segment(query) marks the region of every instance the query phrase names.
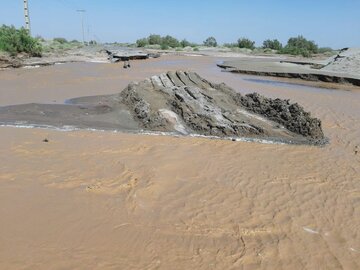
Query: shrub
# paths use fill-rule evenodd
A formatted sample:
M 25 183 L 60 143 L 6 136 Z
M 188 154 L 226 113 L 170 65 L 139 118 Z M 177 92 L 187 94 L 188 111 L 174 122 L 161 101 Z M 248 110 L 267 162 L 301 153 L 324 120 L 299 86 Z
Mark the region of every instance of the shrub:
M 180 47 L 180 42 L 175 38 L 169 35 L 166 36 L 162 38 L 162 42 L 161 45 L 166 45 L 173 48 Z
M 238 46 L 238 44 L 236 43 L 226 43 L 222 46 L 229 48 L 239 47 Z
M 169 48 L 170 47 L 166 44 L 161 44 L 161 49 L 164 50 L 168 50 Z
M 319 53 L 318 52 L 318 48 L 317 43 L 316 45 L 314 41 L 309 41 L 301 35 L 297 37 L 293 37 L 289 39 L 287 45 L 279 52 L 282 53 L 294 55 L 301 55 L 305 57 L 309 57 L 313 54 Z
M 191 46 L 191 43 L 185 39 L 183 39 L 180 43 L 182 47 L 186 47 Z
M 304 48 L 300 48 L 288 46 L 285 46 L 282 50 L 278 51 L 283 54 L 298 55 L 302 55 L 304 57 L 310 57 L 311 55 L 310 51 Z
M 160 45 L 162 43 L 162 39 L 160 35 L 151 34 L 148 38 L 148 43 L 151 45 Z
M 214 37 L 210 37 L 208 38 L 203 42 L 204 46 L 211 47 L 217 47 L 217 42 L 215 38 Z
M 149 45 L 153 46 L 155 45 L 159 45 L 163 50 L 163 48 L 167 49 L 172 48 L 186 47 L 189 46 L 193 47 L 198 46 L 194 43 L 191 43 L 185 39 L 184 39 L 180 42 L 179 40 L 172 36 L 168 35 L 164 37 L 154 34 L 152 34 L 148 36 L 150 37 L 140 39 L 136 41 L 136 42 L 137 47 L 144 47 Z
M 144 47 L 149 44 L 149 42 L 147 38 L 144 38 L 140 39 L 136 41 L 137 47 Z
M 199 51 L 199 49 L 200 48 L 196 47 L 192 50 L 195 51 Z
M 23 28 L 17 29 L 13 26 L 2 25 L 0 28 L 0 50 L 8 52 L 12 55 L 15 55 L 23 52 L 27 53 L 32 56 L 41 56 L 42 48 L 41 44 L 39 40 L 30 36 L 28 31 Z
M 310 41 L 306 39 L 302 36 L 297 36 L 299 37 L 291 38 L 289 40 L 287 46 L 297 48 L 307 49 L 308 51 L 313 53 L 317 53 L 318 47 L 315 43 L 314 41 Z
M 55 42 L 59 42 L 57 43 L 63 44 L 68 43 L 68 42 L 65 38 L 57 37 L 59 38 L 54 38 L 53 41 Z
M 282 46 L 281 42 L 276 39 L 272 40 L 268 39 L 263 42 L 263 47 L 264 49 L 281 50 L 283 46 Z
M 274 49 L 266 48 L 262 51 L 265 53 L 272 53 L 272 50 Z
M 238 40 L 238 47 L 240 48 L 255 49 L 255 42 L 250 40 L 250 39 L 245 38 L 241 38 L 239 39 Z

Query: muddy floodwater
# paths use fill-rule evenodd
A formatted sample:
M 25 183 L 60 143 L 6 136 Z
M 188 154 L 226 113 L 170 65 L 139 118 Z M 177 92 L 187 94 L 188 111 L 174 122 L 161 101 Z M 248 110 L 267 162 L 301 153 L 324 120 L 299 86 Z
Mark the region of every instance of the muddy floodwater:
M 0 106 L 30 103 L 62 103 L 76 97 L 118 93 L 132 81 L 137 81 L 171 70 L 185 70 L 194 71 L 216 83 L 223 82 L 242 94 L 257 92 L 267 97 L 289 99 L 300 104 L 315 117 L 322 119 L 322 128 L 330 143 L 321 147 L 302 145 L 270 144 L 255 142 L 236 142 L 203 138 L 161 136 L 82 130 L 64 131 L 36 128 L 0 127 L 0 269 L 360 269 L 360 90 L 354 89 L 348 91 L 261 82 L 267 79 L 223 72 L 215 65 L 224 59 L 205 57 L 186 57 L 166 56 L 162 58 L 131 62 L 131 69 L 123 69 L 121 64 L 72 63 L 39 68 L 5 70 L 0 72 Z

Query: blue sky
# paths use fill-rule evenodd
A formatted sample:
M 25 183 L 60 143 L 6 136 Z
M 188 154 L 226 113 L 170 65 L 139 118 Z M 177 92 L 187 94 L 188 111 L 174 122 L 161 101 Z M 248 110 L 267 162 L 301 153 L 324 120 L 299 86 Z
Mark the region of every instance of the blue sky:
M 350 47 L 360 47 L 360 0 L 29 0 L 33 35 L 40 35 L 46 38 L 63 37 L 70 39 L 81 39 L 81 21 L 76 9 L 86 9 L 85 20 L 86 37 L 92 39 L 96 39 L 102 42 L 132 42 L 151 33 L 169 34 L 181 39 L 186 38 L 191 41 L 201 42 L 209 36 L 215 36 L 220 43 L 236 41 L 240 37 L 247 37 L 256 41 L 257 45 L 261 45 L 263 40 L 269 38 L 276 38 L 285 43 L 289 37 L 301 34 L 310 39 L 315 41 L 321 46 L 330 46 L 334 48 Z M 24 24 L 22 0 L 0 0 L 0 24 L 12 24 L 18 27 Z

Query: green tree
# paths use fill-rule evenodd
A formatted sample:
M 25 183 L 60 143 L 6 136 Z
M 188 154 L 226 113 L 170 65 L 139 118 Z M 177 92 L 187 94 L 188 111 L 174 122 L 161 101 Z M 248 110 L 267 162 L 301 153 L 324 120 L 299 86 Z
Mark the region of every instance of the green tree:
M 191 46 L 191 43 L 185 39 L 183 39 L 180 43 L 182 47 L 186 47 Z
M 279 52 L 283 53 L 295 55 L 301 55 L 305 57 L 309 57 L 313 54 L 319 53 L 318 52 L 318 45 L 313 41 L 309 41 L 301 35 L 297 37 L 293 37 L 289 39 L 287 45 Z
M 169 35 L 166 36 L 162 38 L 162 42 L 161 45 L 166 45 L 173 48 L 180 47 L 180 42 L 175 38 Z
M 150 45 L 160 45 L 162 41 L 162 39 L 160 35 L 152 34 L 148 37 L 148 41 Z
M 264 49 L 281 50 L 283 46 L 282 46 L 281 42 L 276 39 L 272 40 L 268 39 L 263 42 L 263 47 Z
M 203 42 L 204 46 L 211 47 L 217 47 L 218 43 L 217 45 L 217 39 L 216 41 L 215 37 L 209 37 Z
M 250 40 L 251 39 L 245 38 L 241 38 L 239 39 L 238 40 L 238 47 L 240 48 L 255 49 L 255 42 Z
M 149 44 L 149 42 L 147 38 L 141 38 L 143 39 L 139 39 L 136 41 L 137 47 L 144 47 Z

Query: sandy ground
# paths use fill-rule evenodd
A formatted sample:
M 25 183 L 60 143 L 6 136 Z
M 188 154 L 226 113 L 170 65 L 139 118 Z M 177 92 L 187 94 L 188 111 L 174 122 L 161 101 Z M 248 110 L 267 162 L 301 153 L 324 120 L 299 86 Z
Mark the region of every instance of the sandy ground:
M 166 57 L 144 61 L 134 62 L 131 70 L 123 70 L 121 65 L 76 63 L 28 70 L 7 70 L 0 73 L 0 105 L 7 105 L 31 102 L 62 102 L 67 99 L 80 96 L 116 93 L 133 80 L 138 80 L 172 69 L 190 69 L 215 82 L 224 82 L 243 93 L 255 91 L 271 97 L 288 98 L 301 104 L 322 120 L 325 134 L 330 138 L 330 144 L 325 147 L 297 146 L 236 142 L 204 139 L 137 135 L 89 131 L 64 132 L 40 129 L 0 128 L 0 269 L 360 269 L 360 153 L 356 154 L 360 147 L 360 91 L 330 90 L 294 85 L 260 82 L 245 76 L 221 72 L 214 64 L 222 59 L 202 57 Z M 46 137 L 50 142 L 42 142 Z

